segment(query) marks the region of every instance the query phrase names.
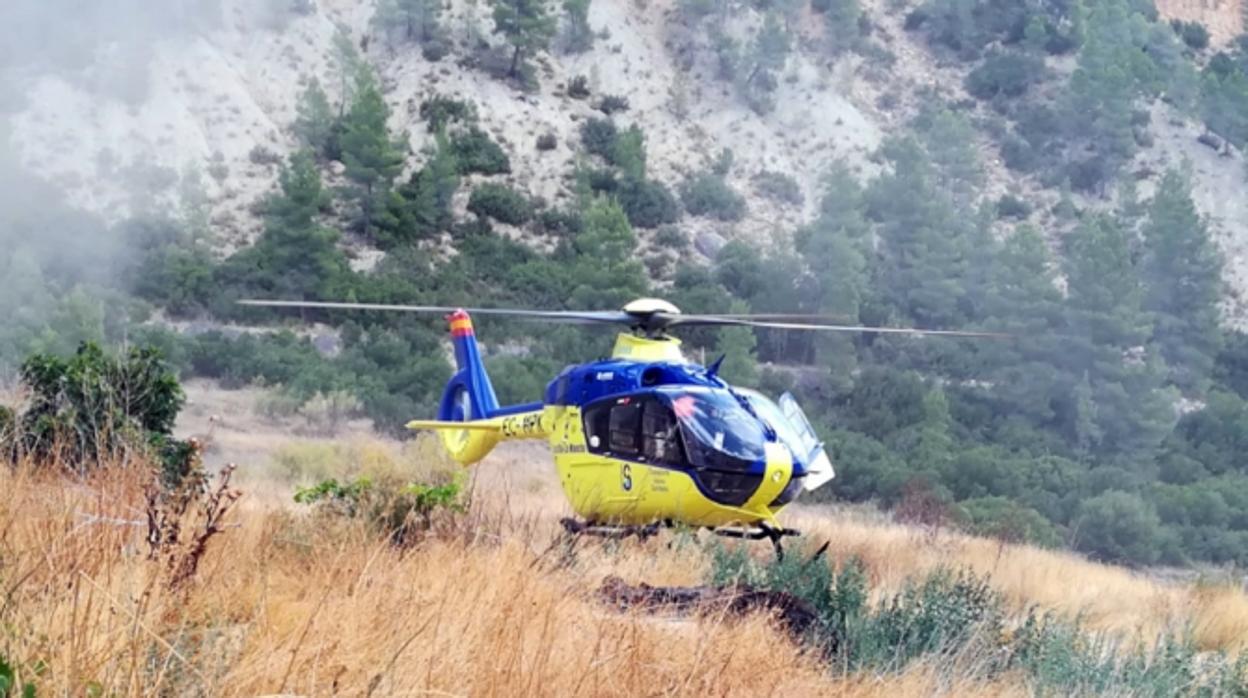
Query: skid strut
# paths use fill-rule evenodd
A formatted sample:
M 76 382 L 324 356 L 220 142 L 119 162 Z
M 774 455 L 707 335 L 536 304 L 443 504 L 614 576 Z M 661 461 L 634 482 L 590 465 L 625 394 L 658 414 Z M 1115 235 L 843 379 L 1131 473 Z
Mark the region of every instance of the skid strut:
M 586 535 L 616 540 L 622 539 L 634 536 L 643 541 L 657 534 L 662 526 L 661 522 L 655 522 L 641 526 L 627 526 L 600 524 L 580 521 L 570 518 L 563 518 L 559 521 L 567 533 L 577 535 Z
M 776 552 L 778 558 L 783 558 L 784 552 L 782 542 L 784 537 L 801 535 L 800 530 L 785 528 L 779 528 L 764 522 L 759 522 L 757 528 L 727 527 L 714 529 L 714 534 L 726 537 L 753 540 L 760 540 L 765 538 L 771 541 Z

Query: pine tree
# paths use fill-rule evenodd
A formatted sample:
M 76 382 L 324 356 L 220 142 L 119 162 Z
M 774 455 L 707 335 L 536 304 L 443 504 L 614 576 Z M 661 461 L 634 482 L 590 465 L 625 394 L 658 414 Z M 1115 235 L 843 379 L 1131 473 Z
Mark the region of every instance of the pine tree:
M 334 143 L 336 126 L 334 114 L 327 96 L 316 78 L 312 78 L 307 87 L 300 96 L 296 109 L 296 117 L 293 129 L 302 146 L 308 148 L 319 157 L 327 159 L 335 159 L 337 147 Z
M 333 38 L 334 52 L 334 61 L 339 80 L 339 105 L 338 116 L 340 120 L 344 118 L 348 105 L 353 102 L 355 82 L 358 76 L 365 66 L 349 34 L 340 27 Z
M 724 358 L 717 375 L 732 384 L 747 386 L 755 386 L 758 379 L 758 368 L 755 350 L 757 341 L 753 330 L 748 327 L 722 327 L 717 330 L 714 350 L 716 355 Z M 749 313 L 749 306 L 741 301 L 734 301 L 728 311 L 732 313 Z
M 563 0 L 563 6 L 567 20 L 566 50 L 571 53 L 579 53 L 589 50 L 592 46 L 595 34 L 589 24 L 588 13 L 592 0 Z
M 1222 289 L 1221 275 L 1222 263 L 1221 253 L 1211 238 L 1207 222 L 1198 213 L 1191 195 L 1191 184 L 1187 176 L 1172 169 L 1165 174 L 1149 207 L 1149 218 L 1143 229 L 1145 248 L 1144 264 L 1146 291 L 1144 307 L 1155 314 L 1153 338 L 1169 368 L 1171 381 L 1182 390 L 1200 393 L 1207 389 L 1213 365 L 1221 346 L 1219 302 Z
M 526 54 L 547 49 L 556 29 L 555 19 L 549 15 L 543 0 L 491 0 L 494 7 L 493 14 L 495 33 L 501 34 L 514 49 L 507 77 L 515 78 L 523 64 L 522 60 Z
M 990 243 L 989 281 L 983 300 L 984 325 L 986 329 L 1013 334 L 1025 340 L 975 342 L 976 358 L 996 406 L 994 414 L 1020 417 L 1035 428 L 1052 429 L 1058 425 L 1056 409 L 1069 395 L 1074 378 L 1063 372 L 1060 358 L 1065 350 L 1065 338 L 1063 299 L 1056 283 L 1056 270 L 1052 256 L 1039 231 L 1030 226 L 1021 226 L 1000 244 Z
M 956 203 L 960 206 L 969 206 L 980 188 L 983 178 L 983 172 L 974 148 L 974 130 L 965 116 L 943 107 L 924 111 L 916 124 L 922 135 L 922 142 L 935 168 L 939 185 L 954 194 Z
M 452 221 L 451 201 L 461 182 L 455 153 L 443 131 L 435 135 L 435 145 L 425 150 L 427 159 L 423 167 L 412 175 L 408 182 L 400 187 L 393 198 L 390 214 L 391 224 L 384 232 L 385 243 L 407 242 L 428 237 L 441 230 L 449 229 Z
M 1117 222 L 1104 215 L 1088 218 L 1070 235 L 1066 263 L 1069 293 L 1068 312 L 1070 332 L 1062 356 L 1068 375 L 1088 375 L 1096 429 L 1101 439 L 1096 451 L 1102 456 L 1134 459 L 1136 463 L 1146 463 L 1174 423 L 1173 404 L 1176 395 L 1161 389 L 1165 373 L 1164 363 L 1148 343 L 1152 328 L 1149 316 L 1142 310 L 1143 292 L 1125 232 Z M 1067 418 L 1072 425 L 1076 415 L 1072 413 Z
M 767 12 L 763 24 L 751 45 L 750 56 L 754 65 L 746 80 L 747 85 L 753 83 L 760 74 L 769 75 L 783 69 L 791 48 L 789 35 L 776 13 Z
M 839 54 L 852 49 L 857 41 L 859 36 L 858 23 L 862 13 L 858 0 L 828 0 L 823 3 L 826 8 L 824 12 L 824 32 L 829 51 L 834 54 Z
M 961 308 L 967 271 L 968 237 L 974 221 L 968 211 L 959 211 L 937 185 L 938 174 L 925 151 L 914 139 L 907 137 L 887 142 L 881 151 L 891 166 L 891 171 L 873 180 L 865 195 L 867 217 L 879 222 L 878 233 L 881 243 L 874 291 L 904 317 L 920 326 L 937 327 L 955 327 L 964 324 L 965 318 Z
M 392 181 L 403 167 L 406 145 L 402 140 L 391 140 L 387 125 L 390 113 L 371 69 L 365 67 L 360 70 L 355 83 L 355 98 L 349 111 L 344 119 L 341 140 L 346 177 L 358 185 L 356 196 L 361 211 L 360 228 L 364 235 L 370 235 L 381 194 L 387 191 Z
M 644 270 L 637 260 L 636 249 L 637 240 L 624 211 L 615 200 L 599 196 L 587 203 L 581 214 L 581 230 L 574 239 L 573 246 L 577 254 L 570 271 L 575 288 L 569 301 L 570 307 L 599 308 L 617 308 L 646 292 L 647 284 Z
M 443 11 L 443 0 L 381 0 L 373 20 L 374 26 L 392 35 L 397 31 L 405 41 L 427 42 L 437 38 L 441 31 L 441 15 Z
M 337 246 L 338 233 L 317 223 L 320 209 L 327 205 L 329 198 L 324 189 L 312 154 L 306 150 L 293 154 L 279 176 L 280 191 L 265 202 L 265 229 L 255 245 L 231 257 L 219 271 L 219 283 L 224 286 L 279 298 L 327 298 L 337 296 L 349 273 L 344 256 Z
M 810 225 L 798 230 L 794 242 L 816 284 L 813 298 L 816 312 L 835 316 L 850 324 L 856 324 L 866 287 L 867 253 L 870 228 L 863 214 L 865 208 L 862 189 L 854 175 L 844 163 L 837 161 L 824 180 L 824 194 L 817 219 Z M 814 339 L 821 362 L 831 368 L 834 378 L 847 383 L 857 365 L 853 339 L 846 335 L 833 334 Z

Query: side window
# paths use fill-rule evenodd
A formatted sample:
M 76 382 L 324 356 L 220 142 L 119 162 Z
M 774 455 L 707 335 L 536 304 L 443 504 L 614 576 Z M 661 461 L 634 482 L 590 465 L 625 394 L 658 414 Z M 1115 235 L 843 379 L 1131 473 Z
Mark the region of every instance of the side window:
M 624 399 L 610 408 L 609 423 L 608 450 L 623 455 L 636 455 L 640 450 L 639 429 L 641 425 L 642 407 L 637 401 Z
M 681 465 L 684 461 L 677 422 L 674 415 L 667 406 L 656 400 L 646 401 L 643 411 L 642 430 L 645 458 L 650 462 L 669 465 Z
M 609 423 L 611 403 L 607 403 L 589 407 L 584 413 L 583 419 L 584 423 L 584 430 L 588 450 L 592 453 L 600 453 L 608 450 Z

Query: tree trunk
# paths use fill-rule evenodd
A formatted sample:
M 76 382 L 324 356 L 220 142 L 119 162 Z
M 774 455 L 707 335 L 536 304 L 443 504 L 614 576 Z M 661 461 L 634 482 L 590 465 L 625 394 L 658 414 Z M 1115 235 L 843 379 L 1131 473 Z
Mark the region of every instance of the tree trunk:
M 508 75 L 513 78 L 516 77 L 516 72 L 521 54 L 521 47 L 517 45 L 514 52 Z

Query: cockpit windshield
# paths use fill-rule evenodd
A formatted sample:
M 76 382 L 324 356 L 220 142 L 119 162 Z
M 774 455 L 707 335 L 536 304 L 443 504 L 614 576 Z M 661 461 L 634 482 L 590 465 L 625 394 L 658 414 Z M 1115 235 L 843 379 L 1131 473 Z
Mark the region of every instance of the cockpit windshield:
M 776 403 L 760 393 L 751 389 L 734 388 L 748 400 L 755 413 L 777 433 L 777 440 L 789 447 L 796 458 L 803 458 L 809 450 L 798 431 Z
M 730 392 L 714 390 L 683 390 L 666 393 L 670 406 L 682 428 L 690 462 L 692 466 L 735 470 L 747 468 L 751 464 L 764 458 L 767 435 L 763 424 L 740 404 Z

